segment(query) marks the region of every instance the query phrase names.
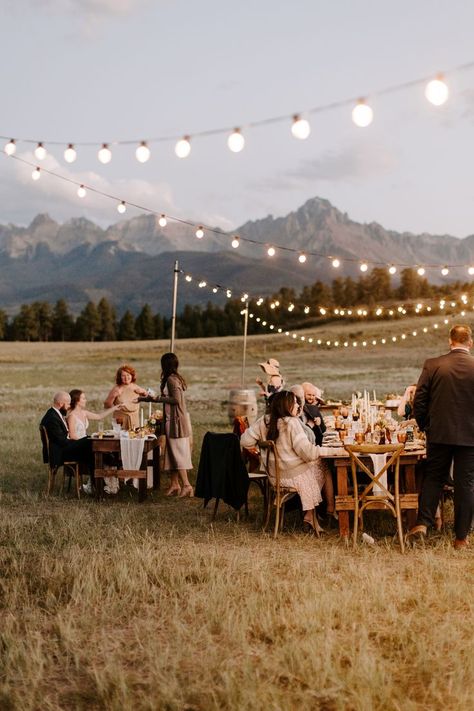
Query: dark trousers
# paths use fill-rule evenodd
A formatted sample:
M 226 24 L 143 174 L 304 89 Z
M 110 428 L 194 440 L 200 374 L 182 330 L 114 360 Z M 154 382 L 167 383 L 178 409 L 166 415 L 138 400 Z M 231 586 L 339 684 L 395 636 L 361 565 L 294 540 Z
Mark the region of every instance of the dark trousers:
M 62 450 L 62 461 L 74 461 L 83 462 L 87 467 L 89 474 L 93 482 L 94 478 L 94 455 L 92 449 L 92 441 L 87 438 L 82 438 L 78 440 L 68 440 Z
M 448 479 L 451 461 L 454 463 L 453 471 L 454 483 L 454 509 L 455 531 L 456 539 L 465 539 L 469 533 L 474 512 L 474 447 L 441 444 L 428 442 L 427 449 L 426 470 L 421 492 L 418 517 L 418 523 L 429 526 L 433 525 L 436 511 L 444 485 Z

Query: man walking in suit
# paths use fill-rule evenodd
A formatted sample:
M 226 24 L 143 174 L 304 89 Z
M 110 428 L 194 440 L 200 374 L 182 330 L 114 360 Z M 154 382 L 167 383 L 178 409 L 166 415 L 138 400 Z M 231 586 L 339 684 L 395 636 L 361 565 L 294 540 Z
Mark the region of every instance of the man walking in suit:
M 417 385 L 413 410 L 419 427 L 426 432 L 427 446 L 426 474 L 422 485 L 417 524 L 409 533 L 407 537 L 425 537 L 428 526 L 433 525 L 436 509 L 453 460 L 454 468 L 454 515 L 455 536 L 454 547 L 458 550 L 468 546 L 468 536 L 474 512 L 474 358 L 469 354 L 473 344 L 471 329 L 467 326 L 457 325 L 450 329 L 450 353 L 426 360 Z
M 43 417 L 40 424 L 45 427 L 48 435 L 49 443 L 49 454 L 51 466 L 60 466 L 65 461 L 72 461 L 85 462 L 89 470 L 91 477 L 93 477 L 94 465 L 94 460 L 91 441 L 86 438 L 75 440 L 69 439 L 67 426 L 65 416 L 70 406 L 71 400 L 70 395 L 66 392 L 58 392 L 54 395 L 52 407 L 50 407 Z M 43 462 L 48 463 L 48 454 L 44 447 L 43 452 Z

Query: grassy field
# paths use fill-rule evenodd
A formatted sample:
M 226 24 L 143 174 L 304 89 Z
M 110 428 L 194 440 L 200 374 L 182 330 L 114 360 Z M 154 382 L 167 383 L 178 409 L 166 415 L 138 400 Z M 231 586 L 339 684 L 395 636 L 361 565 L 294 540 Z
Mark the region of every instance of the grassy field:
M 450 530 L 402 556 L 392 536 L 396 531 L 391 521 L 376 521 L 376 546 L 348 550 L 333 531 L 320 540 L 303 534 L 297 514 L 289 514 L 285 532 L 276 541 L 261 532 L 261 499 L 253 493 L 250 519 L 237 523 L 234 513 L 223 508 L 214 524 L 199 500 L 169 500 L 156 491 L 144 505 L 126 493 L 102 503 L 56 496 L 44 500 L 45 472 L 40 457 L 37 424 L 56 389 L 78 387 L 86 391 L 92 408 L 98 408 L 112 384 L 116 367 L 123 361 L 134 363 L 142 385 L 156 387 L 159 379 L 159 357 L 169 346 L 161 341 L 106 344 L 1 344 L 0 427 L 1 450 L 0 547 L 0 709 L 155 709 L 201 711 L 224 709 L 321 709 L 325 711 L 383 709 L 402 711 L 471 708 L 474 685 L 473 598 L 471 583 L 474 558 L 471 552 L 453 553 Z M 257 361 L 277 356 L 288 383 L 312 380 L 330 397 L 349 396 L 352 390 L 367 387 L 381 395 L 398 390 L 417 379 L 424 358 L 446 349 L 446 333 L 434 333 L 397 346 L 372 349 L 319 350 L 280 336 L 251 337 L 248 344 L 246 382 L 251 383 L 259 373 Z M 183 373 L 189 382 L 188 401 L 195 433 L 194 460 L 196 464 L 204 431 L 227 431 L 226 402 L 229 388 L 240 384 L 242 339 L 228 338 L 177 342 Z M 360 331 L 360 325 L 329 327 L 317 337 L 333 339 Z M 400 326 L 375 324 L 363 331 L 368 337 L 402 330 Z

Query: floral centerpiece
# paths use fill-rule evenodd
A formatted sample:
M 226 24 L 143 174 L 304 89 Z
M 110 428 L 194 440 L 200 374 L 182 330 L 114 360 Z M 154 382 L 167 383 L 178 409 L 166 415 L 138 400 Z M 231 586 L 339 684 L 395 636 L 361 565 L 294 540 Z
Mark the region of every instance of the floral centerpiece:
M 163 414 L 161 410 L 156 410 L 156 411 L 151 413 L 151 414 L 146 421 L 145 426 L 149 433 L 157 435 L 161 433 L 161 427 L 163 419 Z

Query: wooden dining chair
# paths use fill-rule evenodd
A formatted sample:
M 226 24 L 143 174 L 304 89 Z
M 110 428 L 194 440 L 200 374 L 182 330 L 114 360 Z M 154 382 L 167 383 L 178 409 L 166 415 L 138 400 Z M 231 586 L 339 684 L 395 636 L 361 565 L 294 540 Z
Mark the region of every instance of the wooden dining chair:
M 363 515 L 366 510 L 375 509 L 388 509 L 393 515 L 397 522 L 397 528 L 401 551 L 404 552 L 404 542 L 401 511 L 399 477 L 400 456 L 404 449 L 404 444 L 386 445 L 360 444 L 362 445 L 345 445 L 344 447 L 350 455 L 353 486 L 354 513 L 353 545 L 356 549 L 359 526 L 363 531 Z M 362 461 L 362 457 L 385 454 L 385 463 L 378 472 L 374 472 Z M 394 480 L 393 493 L 381 480 L 384 474 L 388 474 L 389 468 L 393 468 Z M 369 481 L 359 487 L 358 472 L 362 472 L 368 477 Z M 376 485 L 379 493 L 373 492 Z
M 71 461 L 67 461 L 60 465 L 53 466 L 50 462 L 50 456 L 49 439 L 46 427 L 40 424 L 39 428 L 43 451 L 46 455 L 46 459 L 45 464 L 47 468 L 48 476 L 47 488 L 46 495 L 49 496 L 54 489 L 55 481 L 57 473 L 61 466 L 63 467 L 63 474 L 61 486 L 61 493 L 64 493 L 65 479 L 67 475 L 69 477 L 68 492 L 70 489 L 72 477 L 74 479 L 77 498 L 80 499 L 82 487 L 82 476 L 79 462 Z
M 298 495 L 296 490 L 289 487 L 285 487 L 281 486 L 281 472 L 275 442 L 272 440 L 261 440 L 257 443 L 261 453 L 261 460 L 263 468 L 267 476 L 268 483 L 265 520 L 263 530 L 266 530 L 270 521 L 272 509 L 275 508 L 275 513 L 274 538 L 276 538 L 284 523 L 285 505 L 287 501 L 293 497 Z M 314 531 L 318 530 L 316 519 L 316 515 L 313 509 L 313 527 Z M 274 465 L 273 472 L 270 466 L 270 457 L 272 457 Z

